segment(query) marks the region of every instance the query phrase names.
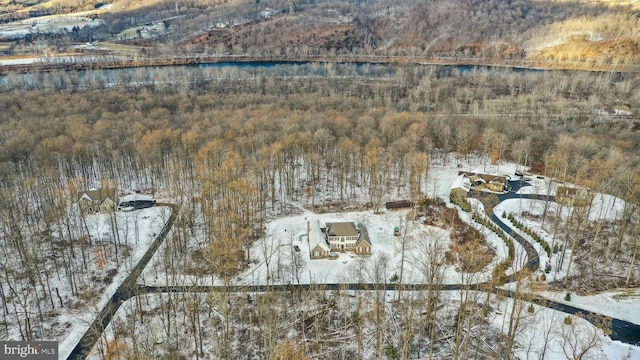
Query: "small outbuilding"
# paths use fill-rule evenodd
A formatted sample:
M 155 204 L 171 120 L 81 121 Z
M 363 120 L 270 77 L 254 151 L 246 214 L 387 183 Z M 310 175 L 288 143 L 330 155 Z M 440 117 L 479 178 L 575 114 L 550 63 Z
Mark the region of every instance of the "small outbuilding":
M 388 202 L 384 203 L 387 210 L 395 210 L 413 207 L 413 203 L 411 201 L 407 200 L 399 200 L 401 201 L 396 201 Z
M 584 188 L 573 187 L 567 186 L 558 186 L 556 189 L 556 202 L 567 205 L 582 206 L 588 205 L 590 201 L 591 197 L 591 190 Z

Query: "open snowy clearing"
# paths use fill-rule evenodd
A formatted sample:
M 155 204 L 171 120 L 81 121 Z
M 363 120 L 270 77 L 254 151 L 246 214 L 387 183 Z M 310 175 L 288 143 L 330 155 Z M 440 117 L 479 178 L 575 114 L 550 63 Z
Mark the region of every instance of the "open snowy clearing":
M 252 268 L 249 273 L 243 276 L 243 284 L 250 280 L 258 284 L 267 284 L 267 271 L 266 260 L 270 257 L 269 283 L 315 283 L 343 283 L 376 282 L 372 274 L 374 263 L 387 259 L 390 273 L 400 276 L 402 260 L 402 242 L 405 237 L 405 257 L 402 275 L 404 283 L 421 283 L 425 281 L 420 269 L 428 265 L 424 263 L 424 252 L 427 247 L 438 244 L 446 251 L 450 243 L 449 232 L 441 229 L 424 225 L 419 222 L 405 220 L 408 210 L 401 211 L 385 211 L 375 215 L 372 211 L 343 213 L 321 214 L 306 213 L 303 215 L 275 220 L 267 225 L 267 239 L 261 240 L 268 244 L 258 242 L 251 250 Z M 323 259 L 310 259 L 310 248 L 306 233 L 307 221 L 312 222 L 316 221 L 327 222 L 354 221 L 364 224 L 367 228 L 372 246 L 372 256 L 359 256 L 349 253 L 338 253 L 337 260 Z M 289 258 L 296 253 L 292 246 L 297 246 L 300 250 L 298 254 L 303 263 L 299 274 L 291 274 L 284 270 L 278 269 L 278 261 L 291 270 Z M 444 283 L 461 283 L 460 273 L 453 266 L 446 266 L 444 278 Z M 469 275 L 480 281 L 486 280 L 491 273 L 491 267 L 488 267 L 482 272 Z M 393 228 L 399 226 L 403 235 L 394 237 Z
M 300 210 L 300 215 L 277 218 L 266 224 L 265 237 L 258 239 L 249 250 L 249 268 L 234 280 L 235 285 L 266 285 L 269 273 L 269 284 L 298 284 L 371 282 L 370 271 L 374 263 L 385 257 L 391 273 L 400 276 L 402 239 L 393 235 L 393 227 L 399 227 L 406 236 L 405 259 L 402 272 L 403 283 L 424 283 L 420 268 L 426 246 L 437 243 L 444 251 L 449 250 L 450 239 L 448 231 L 424 225 L 421 221 L 406 220 L 408 210 L 390 211 L 382 208 L 377 215 L 372 210 L 366 211 L 317 214 L 307 210 Z M 339 253 L 336 260 L 310 259 L 307 237 L 307 222 L 318 220 L 322 223 L 339 221 L 358 222 L 366 225 L 372 245 L 372 255 L 367 257 L 348 253 Z M 489 172 L 514 175 L 516 164 L 502 164 L 498 165 L 484 164 L 471 157 L 472 163 L 466 163 L 461 159 L 456 161 L 453 156 L 444 156 L 431 165 L 424 189 L 427 196 L 440 198 L 449 203 L 449 195 L 453 181 L 460 170 L 481 172 L 485 169 Z M 153 258 L 151 266 L 146 267 L 141 283 L 152 286 L 175 285 L 221 285 L 221 280 L 212 276 L 202 277 L 180 274 L 175 278 L 163 272 L 159 259 L 166 242 Z M 481 271 L 470 275 L 474 283 L 489 280 L 494 267 L 505 259 L 508 253 L 505 243 L 492 232 L 474 223 L 475 228 L 486 235 L 488 244 L 496 252 L 492 262 Z M 461 283 L 460 272 L 452 265 L 445 268 L 444 283 L 452 284 Z M 394 187 L 384 201 L 398 200 L 407 196 Z M 515 272 L 523 266 L 524 261 L 516 261 L 507 273 Z M 470 215 L 459 210 L 462 221 L 472 224 Z M 307 205 L 303 199 L 293 203 L 300 209 Z M 357 202 L 366 203 L 366 194 L 358 194 Z M 520 246 L 516 246 L 518 256 L 523 259 Z M 324 196 L 318 195 L 319 203 Z M 299 251 L 294 251 L 294 246 L 298 247 Z M 466 273 L 464 281 L 468 280 Z
M 398 211 L 382 211 L 376 214 L 372 211 L 318 214 L 306 211 L 301 215 L 280 218 L 269 222 L 266 227 L 266 236 L 256 241 L 249 251 L 249 268 L 235 279 L 234 285 L 302 284 L 345 283 L 375 283 L 372 272 L 375 264 L 385 263 L 391 275 L 402 276 L 402 283 L 424 283 L 425 279 L 421 270 L 429 265 L 424 256 L 429 247 L 438 246 L 442 253 L 448 250 L 451 242 L 449 231 L 423 224 L 419 221 L 406 220 L 408 209 Z M 307 239 L 307 224 L 318 220 L 323 224 L 327 222 L 361 222 L 367 229 L 372 246 L 372 256 L 359 256 L 349 252 L 336 252 L 337 259 L 310 259 L 310 244 Z M 479 229 L 487 235 L 488 243 L 497 251 L 493 261 L 480 272 L 465 275 L 463 279 L 459 270 L 453 265 L 445 265 L 443 282 L 447 284 L 458 284 L 471 278 L 473 282 L 482 282 L 490 279 L 493 268 L 507 257 L 507 249 L 503 242 L 494 234 L 487 230 Z M 187 276 L 182 274 L 177 279 L 169 280 L 170 285 L 222 285 L 219 278 Z M 166 285 L 166 274 L 157 274 L 149 266 L 144 274 L 144 285 L 161 286 Z M 401 270 L 403 237 L 405 241 L 405 255 L 403 269 Z M 393 236 L 393 230 L 396 226 L 401 228 L 402 236 Z M 377 280 L 390 282 L 390 278 Z M 158 261 L 157 255 L 153 260 Z M 521 267 L 514 263 L 514 267 Z
M 72 31 L 74 27 L 82 28 L 88 26 L 97 26 L 101 25 L 105 22 L 100 19 L 89 17 L 96 11 L 88 11 L 88 12 L 60 15 L 53 15 L 27 19 L 3 24 L 0 24 L 0 38 L 10 38 L 21 37 L 31 33 L 53 33 L 68 32 Z

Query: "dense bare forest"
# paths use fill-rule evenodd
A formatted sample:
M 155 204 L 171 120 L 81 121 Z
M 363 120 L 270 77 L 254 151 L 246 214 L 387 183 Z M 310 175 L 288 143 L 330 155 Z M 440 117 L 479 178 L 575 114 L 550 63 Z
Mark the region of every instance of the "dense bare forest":
M 640 185 L 637 113 L 640 82 L 635 74 L 571 72 L 522 72 L 509 70 L 339 64 L 314 64 L 265 68 L 162 68 L 115 72 L 98 71 L 37 73 L 5 77 L 0 103 L 0 185 L 2 250 L 6 259 L 1 263 L 2 333 L 26 339 L 56 338 L 68 325 L 56 320 L 62 309 L 91 309 L 95 296 L 104 290 L 133 249 L 125 234 L 137 229 L 114 214 L 96 239 L 90 235 L 86 216 L 77 207 L 77 191 L 100 186 L 116 196 L 130 190 L 163 196 L 181 207 L 161 263 L 165 274 L 217 275 L 226 286 L 247 266 L 244 251 L 263 235 L 264 222 L 296 211 L 291 202 L 306 198 L 306 207 L 318 212 L 339 209 L 375 209 L 398 194 L 422 199 L 421 186 L 431 167 L 466 158 L 496 162 L 512 161 L 558 181 L 575 183 L 625 200 L 625 216 L 612 222 L 593 221 L 576 211 L 568 222 L 549 213 L 549 229 L 564 249 L 570 249 L 579 277 L 563 279 L 552 286 L 568 291 L 587 292 L 620 286 L 637 287 L 640 279 L 636 264 Z M 481 300 L 488 294 L 461 291 L 448 306 L 456 309 L 453 317 L 432 299 L 439 297 L 439 260 L 424 267 L 425 281 L 434 285 L 421 294 L 408 293 L 390 308 L 384 291 L 365 292 L 355 297 L 321 291 L 298 294 L 217 294 L 207 298 L 191 293 L 142 300 L 162 314 L 167 336 L 183 328 L 195 345 L 193 355 L 213 354 L 206 336 L 214 336 L 216 358 L 231 358 L 241 352 L 247 356 L 293 358 L 305 351 L 323 358 L 338 358 L 342 338 L 348 335 L 358 352 L 341 355 L 374 358 L 448 354 L 457 358 L 511 357 L 525 303 L 513 302 L 511 322 L 505 335 L 483 322 L 489 302 Z M 134 337 L 134 348 L 113 344 L 100 350 L 106 359 L 115 347 L 127 358 L 143 358 L 147 352 L 172 354 L 177 342 L 159 346 L 153 336 L 136 340 L 136 326 L 120 326 L 113 336 Z M 392 274 L 382 261 L 368 274 L 371 282 L 386 283 Z M 424 259 L 441 256 L 445 249 L 424 249 Z M 129 308 L 131 322 L 144 316 L 140 306 Z M 284 342 L 292 332 L 310 342 Z M 316 198 L 317 188 L 332 196 L 330 201 Z M 204 311 L 213 322 L 206 326 L 199 317 Z M 283 310 L 303 301 L 308 307 Z M 428 315 L 417 325 L 415 313 Z M 296 331 L 282 326 L 292 323 Z

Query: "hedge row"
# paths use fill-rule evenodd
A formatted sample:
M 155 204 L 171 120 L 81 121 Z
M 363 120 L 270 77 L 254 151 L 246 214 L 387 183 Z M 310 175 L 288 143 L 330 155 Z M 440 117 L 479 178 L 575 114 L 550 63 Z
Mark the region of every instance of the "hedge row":
M 463 211 L 467 212 L 471 212 L 471 206 L 465 196 L 459 193 L 451 191 L 450 196 L 450 202 L 453 204 L 460 206 Z
M 474 221 L 484 226 L 492 231 L 499 236 L 502 240 L 508 247 L 508 257 L 504 261 L 497 265 L 492 274 L 492 278 L 502 284 L 506 283 L 506 270 L 513 264 L 513 260 L 515 255 L 515 247 L 511 238 L 507 236 L 501 228 L 491 221 L 486 220 L 485 218 L 477 214 L 478 213 L 473 213 L 472 218 Z
M 515 217 L 510 213 L 507 217 L 516 228 L 528 235 L 541 245 L 549 257 L 551 257 L 551 248 L 549 244 L 538 234 L 515 219 Z M 503 217 L 505 217 L 504 215 L 503 213 Z

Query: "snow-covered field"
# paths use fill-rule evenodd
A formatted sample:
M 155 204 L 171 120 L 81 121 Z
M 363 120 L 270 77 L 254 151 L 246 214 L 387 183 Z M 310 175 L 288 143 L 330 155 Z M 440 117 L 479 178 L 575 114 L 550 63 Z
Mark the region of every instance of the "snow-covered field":
M 85 12 L 65 15 L 51 15 L 17 21 L 3 24 L 0 24 L 0 38 L 14 38 L 24 36 L 31 33 L 51 33 L 70 32 L 75 27 L 81 28 L 87 26 L 98 26 L 104 23 L 102 20 L 88 17 L 95 12 Z
M 524 308 L 520 309 L 522 325 L 516 339 L 519 344 L 516 348 L 515 356 L 520 359 L 564 360 L 572 357 L 571 344 L 579 348 L 590 339 L 596 339 L 592 350 L 583 355 L 584 359 L 618 360 L 629 359 L 640 359 L 640 347 L 614 341 L 586 320 L 575 316 L 570 317 L 572 324 L 566 324 L 565 319 L 568 315 L 562 312 L 531 304 L 533 312 L 529 313 L 529 305 L 525 303 Z M 503 299 L 499 301 L 495 301 L 496 311 L 490 318 L 492 324 L 506 332 L 507 326 L 513 307 L 513 299 Z M 581 307 L 580 303 L 572 303 L 573 306 Z
M 401 275 L 403 237 L 405 242 L 405 255 L 402 273 L 403 283 L 424 283 L 424 277 L 420 270 L 425 264 L 421 254 L 430 246 L 439 245 L 442 253 L 447 250 L 450 243 L 449 231 L 425 225 L 418 221 L 405 220 L 409 210 L 389 211 L 382 210 L 378 215 L 371 211 L 319 214 L 306 211 L 300 215 L 285 217 L 267 223 L 266 237 L 255 242 L 249 252 L 250 261 L 249 268 L 237 277 L 235 283 L 239 285 L 296 284 L 345 283 L 367 283 L 374 282 L 371 273 L 375 262 L 386 261 L 387 267 L 391 274 Z M 337 253 L 338 259 L 311 259 L 309 244 L 307 237 L 307 222 L 317 221 L 326 222 L 354 221 L 366 225 L 372 245 L 372 256 L 359 256 L 349 252 Z M 473 277 L 475 282 L 485 281 L 489 279 L 494 266 L 506 258 L 507 250 L 503 242 L 494 234 L 487 231 L 489 243 L 495 247 L 497 255 L 489 266 L 485 267 L 482 272 L 464 275 Z M 202 278 L 197 279 L 192 276 L 181 276 L 171 282 L 171 285 L 195 284 L 202 285 L 221 285 L 220 279 Z M 143 275 L 145 285 L 166 286 L 164 274 L 159 275 L 148 268 Z M 452 264 L 444 268 L 444 283 L 451 284 L 461 283 L 461 273 Z M 404 236 L 393 236 L 393 229 L 397 226 L 401 228 Z

